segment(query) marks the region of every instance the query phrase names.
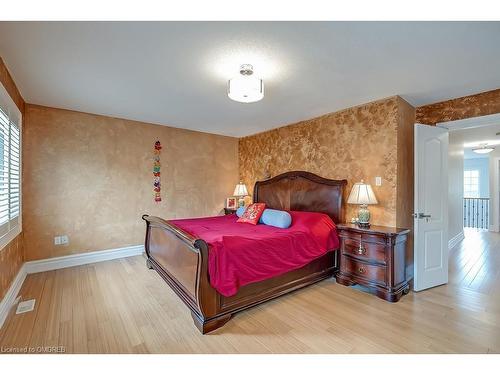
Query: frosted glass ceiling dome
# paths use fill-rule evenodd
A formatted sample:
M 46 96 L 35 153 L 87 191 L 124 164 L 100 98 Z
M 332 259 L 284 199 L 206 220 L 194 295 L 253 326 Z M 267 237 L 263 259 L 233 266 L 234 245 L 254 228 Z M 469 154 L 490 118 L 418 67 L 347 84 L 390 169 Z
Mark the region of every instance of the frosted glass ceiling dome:
M 245 103 L 251 103 L 259 101 L 264 98 L 264 85 L 263 80 L 253 75 L 253 66 L 249 64 L 243 64 L 240 68 L 240 75 L 228 81 L 228 89 L 227 94 L 229 98 L 235 101 Z
M 486 154 L 491 152 L 494 151 L 495 148 L 486 144 L 483 144 L 478 147 L 472 149 L 473 152 L 479 154 Z

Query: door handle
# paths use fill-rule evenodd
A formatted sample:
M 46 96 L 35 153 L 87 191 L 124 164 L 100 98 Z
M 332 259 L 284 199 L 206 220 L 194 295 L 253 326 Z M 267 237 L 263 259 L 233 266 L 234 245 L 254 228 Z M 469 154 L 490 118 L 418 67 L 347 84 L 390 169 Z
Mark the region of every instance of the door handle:
M 428 220 L 430 217 L 431 219 L 431 215 L 427 215 L 423 213 L 414 213 L 413 216 L 414 218 L 423 219 L 424 219 L 424 218 Z

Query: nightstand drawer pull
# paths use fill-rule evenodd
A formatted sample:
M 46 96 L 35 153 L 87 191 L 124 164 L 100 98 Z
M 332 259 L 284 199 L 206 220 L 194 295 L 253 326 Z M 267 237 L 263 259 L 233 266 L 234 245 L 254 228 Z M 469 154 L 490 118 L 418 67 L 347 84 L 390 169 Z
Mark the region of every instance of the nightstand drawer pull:
M 359 267 L 358 272 L 362 274 L 364 274 L 366 271 L 367 270 L 363 267 Z
M 366 255 L 366 249 L 360 244 L 359 248 L 357 250 L 358 255 Z

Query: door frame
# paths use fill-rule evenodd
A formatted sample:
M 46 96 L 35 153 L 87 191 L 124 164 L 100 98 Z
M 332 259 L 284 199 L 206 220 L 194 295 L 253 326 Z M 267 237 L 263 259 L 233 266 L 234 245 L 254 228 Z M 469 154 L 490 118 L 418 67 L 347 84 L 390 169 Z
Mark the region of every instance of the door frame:
M 493 167 L 493 176 L 490 176 L 490 179 L 493 178 L 493 189 L 490 189 L 490 208 L 491 218 L 495 216 L 496 220 L 494 221 L 491 219 L 490 218 L 489 231 L 494 232 L 500 232 L 500 207 L 499 209 L 500 201 L 500 157 L 494 157 L 493 160 L 494 169 Z
M 436 126 L 446 128 L 451 131 L 455 130 L 468 129 L 487 126 L 492 125 L 500 125 L 500 113 L 495 114 L 473 117 L 458 120 L 436 123 Z
M 500 125 L 500 113 L 473 117 L 458 120 L 436 123 L 436 126 L 448 129 L 450 131 L 476 128 L 493 125 Z M 490 193 L 490 203 L 489 212 L 491 213 L 491 217 L 496 221 L 490 220 L 489 231 L 498 232 L 500 231 L 500 175 L 499 171 L 500 165 L 500 157 L 493 158 L 495 167 L 494 169 L 493 184 L 494 189 Z

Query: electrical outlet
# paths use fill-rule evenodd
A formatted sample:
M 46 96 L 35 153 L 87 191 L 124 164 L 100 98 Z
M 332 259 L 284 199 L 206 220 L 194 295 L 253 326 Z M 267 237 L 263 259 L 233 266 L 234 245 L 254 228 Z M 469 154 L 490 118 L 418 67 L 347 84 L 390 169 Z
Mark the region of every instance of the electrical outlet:
M 69 238 L 67 235 L 63 235 L 61 236 L 55 236 L 54 239 L 54 244 L 57 245 L 68 245 L 69 243 Z
M 380 177 L 375 177 L 375 185 L 377 186 L 381 186 L 382 184 L 382 178 Z

